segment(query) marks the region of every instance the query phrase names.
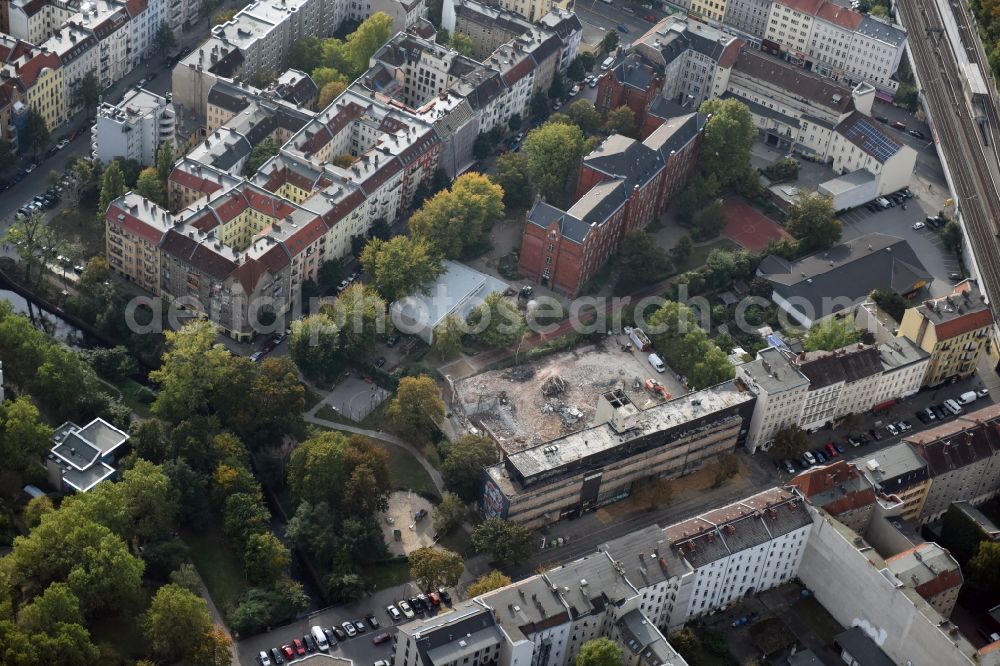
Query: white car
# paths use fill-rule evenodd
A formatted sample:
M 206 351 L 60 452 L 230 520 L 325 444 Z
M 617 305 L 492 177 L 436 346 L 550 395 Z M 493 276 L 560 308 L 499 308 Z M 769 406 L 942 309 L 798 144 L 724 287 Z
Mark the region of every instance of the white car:
M 66 147 L 69 143 L 68 139 L 62 138 L 56 145 L 57 150 L 61 150 Z
M 416 614 L 407 601 L 399 601 L 398 606 L 407 620 L 408 619 L 413 619 Z
M 573 96 L 577 95 L 580 91 L 580 89 L 581 89 L 579 84 L 574 84 L 570 91 L 570 95 Z
M 357 635 L 357 630 L 354 625 L 350 622 L 343 622 L 341 626 L 345 632 L 349 637 L 353 637 Z
M 921 221 L 916 221 L 911 227 L 915 230 L 920 230 L 925 228 L 925 223 Z

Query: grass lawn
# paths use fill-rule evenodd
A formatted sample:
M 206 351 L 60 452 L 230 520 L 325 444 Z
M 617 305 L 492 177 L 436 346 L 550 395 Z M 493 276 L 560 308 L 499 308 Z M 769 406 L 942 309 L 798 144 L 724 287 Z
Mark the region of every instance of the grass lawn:
M 76 206 L 68 205 L 57 210 L 49 222 L 49 226 L 55 229 L 59 238 L 64 240 L 71 245 L 72 249 L 68 254 L 71 259 L 85 261 L 91 257 L 104 254 L 105 250 L 104 231 L 104 224 L 98 222 L 96 215 L 92 212 L 83 210 Z
M 210 595 L 221 613 L 225 614 L 235 607 L 238 599 L 250 587 L 243 576 L 242 569 L 239 559 L 221 533 L 220 526 L 214 525 L 204 532 L 185 531 L 182 535 L 184 542 L 189 546 L 191 558 L 208 589 Z
M 142 401 L 140 398 L 145 387 L 137 382 L 129 378 L 125 378 L 114 383 L 121 393 L 123 402 L 139 415 L 143 417 L 150 417 L 150 404 Z
M 318 394 L 303 386 L 305 393 L 305 406 L 304 411 L 307 411 L 311 409 L 321 400 L 322 396 Z
M 713 249 L 730 250 L 737 250 L 740 246 L 729 240 L 720 238 L 702 246 L 697 245 L 693 247 L 691 254 L 685 262 L 677 267 L 677 272 L 682 273 L 702 266 Z
M 835 636 L 845 630 L 814 597 L 800 599 L 794 606 L 794 610 L 797 615 L 803 617 L 817 635 L 827 643 L 832 643 Z
M 359 425 L 357 422 L 350 419 L 332 407 L 326 405 L 317 410 L 315 416 L 318 418 L 327 420 L 336 423 L 355 426 Z
M 375 586 L 376 591 L 400 585 L 412 579 L 409 570 L 409 562 L 404 558 L 398 558 L 386 562 L 368 565 L 362 568 L 362 575 Z
M 392 485 L 394 489 L 412 490 L 427 496 L 439 497 L 438 491 L 428 473 L 410 453 L 391 443 L 384 446 L 389 455 L 389 469 Z

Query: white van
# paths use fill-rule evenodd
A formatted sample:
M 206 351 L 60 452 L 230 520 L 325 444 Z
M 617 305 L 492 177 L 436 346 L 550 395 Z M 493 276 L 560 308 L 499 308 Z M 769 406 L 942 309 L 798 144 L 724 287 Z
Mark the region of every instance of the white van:
M 329 643 L 321 627 L 313 625 L 310 630 L 311 634 L 317 645 L 319 650 L 325 652 L 329 652 Z
M 883 197 L 880 197 L 875 200 L 875 202 L 881 209 L 886 209 L 892 206 L 889 201 Z
M 975 391 L 968 391 L 960 395 L 957 401 L 962 405 L 967 405 L 975 401 L 978 397 Z
M 660 373 L 664 373 L 666 368 L 661 358 L 655 353 L 651 353 L 648 357 L 649 363 Z
M 610 56 L 604 60 L 599 68 L 603 71 L 610 69 L 614 62 L 614 57 Z
M 945 408 L 949 411 L 955 416 L 960 415 L 963 411 L 961 407 L 955 400 L 951 399 L 946 399 L 943 404 Z

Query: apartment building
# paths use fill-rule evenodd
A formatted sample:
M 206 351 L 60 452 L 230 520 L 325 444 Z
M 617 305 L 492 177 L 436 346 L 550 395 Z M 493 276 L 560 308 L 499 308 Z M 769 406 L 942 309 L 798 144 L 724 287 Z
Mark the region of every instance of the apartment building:
M 474 601 L 466 601 L 455 605 L 452 612 L 431 618 L 400 625 L 393 640 L 393 666 L 486 666 L 498 662 L 504 639 L 493 612 Z
M 508 455 L 503 462 L 487 468 L 480 503 L 481 512 L 488 517 L 498 516 L 534 529 L 594 509 L 627 497 L 634 485 L 654 477 L 682 476 L 742 443 L 754 403 L 754 395 L 732 382 L 728 382 L 639 410 L 620 389 L 599 396 L 594 426 Z
M 790 355 L 774 347 L 769 347 L 759 351 L 755 360 L 736 366 L 736 376 L 748 386 L 757 396 L 757 402 L 748 427 L 747 447 L 750 452 L 755 452 L 757 448 L 770 442 L 780 430 L 793 426 L 799 426 L 806 395 L 809 391 L 810 381 L 791 360 Z
M 82 109 L 82 101 L 78 94 L 78 86 L 85 76 L 92 73 L 96 76 L 99 68 L 99 51 L 97 38 L 91 33 L 77 26 L 66 24 L 41 44 L 43 48 L 47 48 L 58 56 L 62 65 L 64 86 L 63 92 L 68 115 Z
M 641 142 L 621 135 L 612 135 L 585 157 L 578 179 L 576 202 L 565 211 L 539 200 L 529 211 L 524 228 L 519 268 L 523 275 L 572 298 L 581 291 L 617 249 L 628 232 L 646 227 L 657 216 L 662 214 L 675 193 L 686 183 L 694 167 L 700 146 L 705 117 L 698 113 L 689 113 L 664 123 Z
M 815 430 L 844 415 L 865 412 L 881 398 L 878 392 L 882 370 L 882 364 L 877 350 L 872 347 L 859 344 L 833 351 L 803 352 L 794 359 L 799 369 L 810 381 L 810 387 L 805 399 L 800 421 L 804 429 Z
M 711 21 L 720 22 L 726 14 L 727 8 L 727 0 L 690 0 L 690 13 Z
M 668 625 L 672 628 L 681 626 L 689 619 L 705 615 L 747 595 L 774 587 L 796 576 L 812 526 L 812 519 L 800 496 L 791 491 L 775 488 L 663 529 L 672 549 L 694 568 L 694 573 L 683 582 Z
M 950 618 L 964 580 L 959 564 L 948 551 L 935 543 L 923 543 L 886 559 L 887 568 L 897 579 L 906 581 L 913 586 L 917 593 L 923 598 L 944 618 Z
M 828 513 L 843 524 L 856 532 L 863 533 L 870 523 L 875 512 L 876 496 L 876 489 L 872 482 L 853 464 L 841 458 L 823 466 L 809 468 L 791 479 L 788 485 L 796 488 L 809 504 Z
M 902 503 L 901 518 L 908 520 L 916 520 L 922 512 L 931 486 L 931 475 L 926 461 L 917 454 L 913 447 L 903 441 L 880 450 L 865 458 L 863 462 L 859 461 L 860 469 L 878 491 L 884 495 L 894 497 Z
M 392 31 L 406 31 L 416 24 L 423 14 L 425 9 L 425 0 L 371 0 L 369 4 L 365 2 L 357 3 L 360 8 L 363 4 L 367 13 L 357 20 L 363 20 L 372 14 L 383 12 L 392 18 Z
M 39 44 L 49 37 L 60 24 L 55 14 L 53 4 L 47 0 L 13 0 L 6 3 L 8 17 L 7 30 L 12 37 L 33 44 Z
M 132 159 L 145 166 L 155 164 L 157 151 L 160 145 L 168 141 L 177 146 L 175 133 L 176 117 L 172 104 L 163 97 L 142 89 L 134 89 L 127 92 L 118 104 L 103 103 L 98 108 L 95 123 L 92 132 L 92 155 L 106 164 L 116 158 Z
M 109 86 L 115 83 L 131 70 L 130 44 L 131 30 L 128 12 L 125 7 L 113 4 L 107 0 L 97 0 L 93 2 L 80 4 L 80 10 L 69 18 L 68 22 L 92 33 L 98 41 L 99 57 L 97 74 L 102 86 Z
M 130 34 L 129 57 L 129 69 L 133 69 L 152 55 L 152 51 L 156 47 L 155 38 L 160 26 L 167 22 L 167 0 L 127 0 L 125 7 L 129 17 Z
M 906 32 L 901 26 L 889 24 L 827 0 L 775 0 L 771 5 L 765 31 L 759 35 L 770 42 L 778 44 L 789 61 L 824 76 L 852 84 L 865 81 L 891 96 L 898 84 L 894 79 L 906 43 Z
M 0 138 L 9 141 L 13 149 L 16 149 L 18 144 L 15 120 L 23 115 L 23 111 L 27 108 L 24 103 L 24 91 L 17 79 L 3 78 L 0 82 Z
M 3 68 L 1 76 L 16 79 L 20 88 L 24 91 L 24 98 L 29 108 L 41 115 L 51 131 L 66 119 L 67 113 L 65 92 L 64 73 L 60 59 L 55 53 L 45 50 L 31 50 Z
M 906 309 L 899 330 L 899 335 L 910 339 L 920 348 L 931 355 L 923 381 L 925 385 L 936 386 L 952 378 L 964 378 L 974 374 L 979 357 L 990 344 L 990 328 L 993 323 L 992 314 L 975 280 L 967 279 L 954 286 L 952 294 L 942 298 L 925 300 L 922 304 Z
M 919 516 L 921 523 L 932 522 L 942 517 L 954 501 L 966 501 L 975 506 L 997 495 L 1000 486 L 1000 405 L 992 405 L 966 414 L 938 426 L 904 438 L 927 464 L 931 480 L 930 487 Z
M 727 0 L 725 6 L 725 12 L 722 20 L 724 27 L 734 30 L 745 40 L 751 42 L 759 42 L 766 33 L 773 0 Z

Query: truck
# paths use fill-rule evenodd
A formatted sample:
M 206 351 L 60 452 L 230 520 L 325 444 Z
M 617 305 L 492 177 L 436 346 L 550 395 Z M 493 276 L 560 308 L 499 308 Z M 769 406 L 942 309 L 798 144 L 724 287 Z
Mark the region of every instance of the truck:
M 630 339 L 637 349 L 642 352 L 649 352 L 652 348 L 652 343 L 642 329 L 638 328 L 632 328 L 629 332 Z

